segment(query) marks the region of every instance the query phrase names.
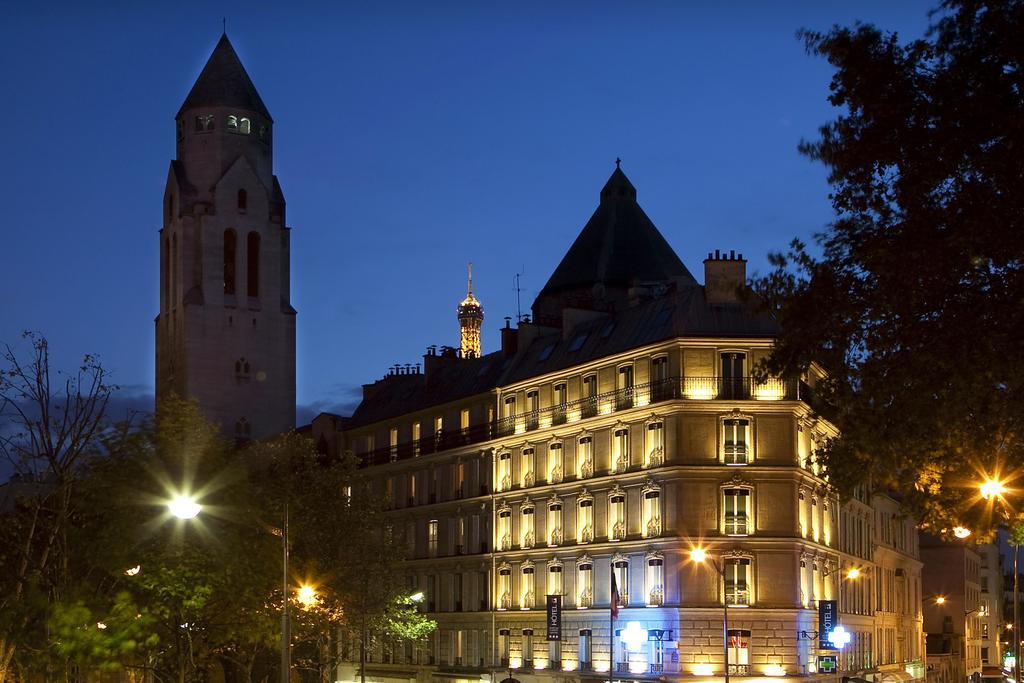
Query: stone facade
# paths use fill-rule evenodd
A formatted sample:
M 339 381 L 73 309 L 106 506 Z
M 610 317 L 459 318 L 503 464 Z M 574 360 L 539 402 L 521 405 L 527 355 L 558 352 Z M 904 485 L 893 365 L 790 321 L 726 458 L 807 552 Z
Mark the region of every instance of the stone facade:
M 272 168 L 272 121 L 225 35 L 221 40 L 177 116 L 177 154 L 169 170 L 163 205 L 163 226 L 160 232 L 160 309 L 156 321 L 156 401 L 171 393 L 196 400 L 208 418 L 220 425 L 224 434 L 242 441 L 281 433 L 295 426 L 295 312 L 290 303 L 290 229 L 285 226 L 285 202 Z
M 313 437 L 359 456 L 392 506 L 395 523 L 406 532 L 410 591 L 425 592 L 424 608 L 440 625 L 425 648 L 377 642 L 367 676 L 374 680 L 481 680 L 509 676 L 525 682 L 560 681 L 617 678 L 720 680 L 724 665 L 723 615 L 727 616 L 731 677 L 838 680 L 840 674 L 885 682 L 924 678 L 920 568 L 915 528 L 888 496 L 863 494 L 843 505 L 823 477 L 814 453 L 835 428 L 814 416 L 808 401 L 821 374 L 813 367 L 803 377 L 755 380 L 750 370 L 772 347 L 772 324 L 746 309 L 735 293 L 745 277 L 743 257 L 710 255 L 704 266 L 716 285 L 712 304 L 673 254 L 644 265 L 650 270 L 664 266 L 663 278 L 638 276 L 602 301 L 602 283 L 586 289 L 569 253 L 543 294 L 543 324 L 525 322 L 503 332 L 503 350 L 475 359 L 427 352 L 423 373 L 394 374 L 364 388 L 364 403 L 343 425 L 327 414 L 313 422 Z M 618 168 L 602 192 L 602 231 L 655 230 L 638 208 L 605 204 L 635 202 L 635 191 Z M 817 607 L 820 600 L 838 600 L 841 622 L 853 639 L 838 656 L 838 671 L 820 672 Z M 549 644 L 545 636 L 547 595 L 563 596 L 562 641 Z M 591 257 L 614 260 L 602 244 L 581 239 Z M 620 598 L 618 618 L 610 622 L 613 574 Z M 631 226 L 607 225 L 605 216 L 639 216 Z M 358 678 L 354 664 L 339 670 L 339 681 Z M 693 549 L 705 550 L 708 561 L 694 561 Z

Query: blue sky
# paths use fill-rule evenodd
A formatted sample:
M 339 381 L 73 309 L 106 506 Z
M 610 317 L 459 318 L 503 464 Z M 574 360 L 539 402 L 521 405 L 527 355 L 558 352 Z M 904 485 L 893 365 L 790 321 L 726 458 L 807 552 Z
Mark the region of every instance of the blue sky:
M 6 95 L 0 118 L 5 137 L 0 167 L 4 255 L 0 276 L 0 341 L 16 342 L 22 328 L 48 335 L 56 364 L 69 368 L 85 352 L 100 354 L 127 395 L 152 394 L 160 211 L 167 166 L 174 153 L 174 115 L 219 37 L 222 22 L 275 120 L 275 163 L 288 203 L 292 240 L 293 303 L 299 312 L 297 381 L 300 415 L 350 406 L 359 384 L 373 381 L 393 363 L 418 362 L 427 345 L 457 343 L 455 307 L 464 294 L 466 261 L 474 261 L 476 293 L 486 309 L 484 351 L 496 348 L 503 316 L 516 314 L 514 275 L 522 272 L 524 313 L 597 204 L 598 192 L 620 156 L 642 206 L 699 280 L 708 250 L 737 249 L 762 273 L 767 253 L 820 230 L 830 218 L 824 169 L 799 156 L 796 145 L 834 115 L 826 99 L 830 67 L 806 53 L 794 32 L 862 20 L 917 38 L 926 29 L 929 2 L 671 2 L 87 3 L 5 3 L 0 10 L 0 79 Z

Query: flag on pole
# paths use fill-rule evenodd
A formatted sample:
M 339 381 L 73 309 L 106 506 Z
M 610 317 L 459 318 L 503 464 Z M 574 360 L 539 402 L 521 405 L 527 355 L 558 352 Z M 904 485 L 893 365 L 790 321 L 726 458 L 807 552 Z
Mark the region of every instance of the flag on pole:
M 613 568 L 611 575 L 611 617 L 613 620 L 617 618 L 620 600 L 620 595 L 617 586 L 615 574 Z

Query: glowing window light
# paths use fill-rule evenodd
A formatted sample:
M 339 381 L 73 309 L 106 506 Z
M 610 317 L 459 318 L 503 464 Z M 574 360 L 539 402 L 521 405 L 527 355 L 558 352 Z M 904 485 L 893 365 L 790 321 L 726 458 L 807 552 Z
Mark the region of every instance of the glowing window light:
M 713 668 L 711 664 L 705 663 L 700 664 L 695 664 L 692 668 L 693 673 L 698 676 L 709 676 L 713 675 Z
M 620 636 L 622 642 L 626 645 L 629 650 L 635 651 L 639 651 L 640 649 L 647 640 L 647 630 L 643 628 L 639 622 L 635 621 L 629 621 Z

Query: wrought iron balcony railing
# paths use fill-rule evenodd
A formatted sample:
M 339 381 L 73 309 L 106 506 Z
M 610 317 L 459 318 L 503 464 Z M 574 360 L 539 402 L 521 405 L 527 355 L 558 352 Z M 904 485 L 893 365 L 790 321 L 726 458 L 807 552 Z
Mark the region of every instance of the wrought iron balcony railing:
M 441 430 L 434 434 L 414 441 L 376 449 L 360 454 L 361 466 L 371 466 L 421 456 L 504 437 L 632 408 L 675 399 L 722 400 L 795 400 L 811 401 L 811 390 L 805 382 L 791 379 L 770 379 L 760 382 L 749 376 L 737 377 L 673 377 L 623 388 L 540 409 L 501 418 L 494 421 L 457 430 Z

